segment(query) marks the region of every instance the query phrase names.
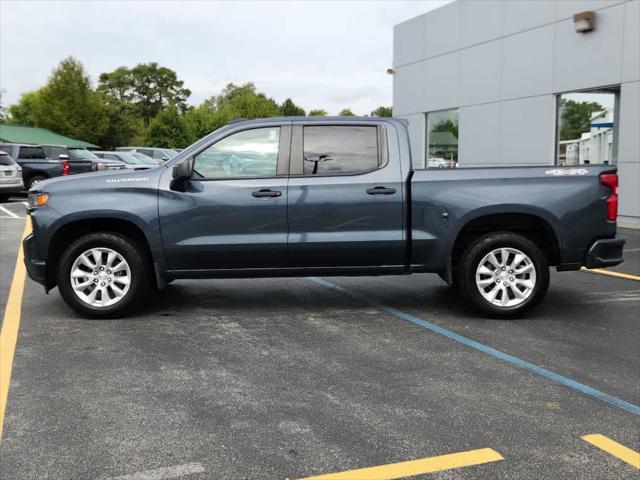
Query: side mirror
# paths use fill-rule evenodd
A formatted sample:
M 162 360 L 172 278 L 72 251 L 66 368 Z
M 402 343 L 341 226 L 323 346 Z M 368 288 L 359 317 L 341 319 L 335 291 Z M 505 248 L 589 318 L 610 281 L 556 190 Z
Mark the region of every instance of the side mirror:
M 59 154 L 58 157 L 59 160 L 68 161 L 69 159 L 69 155 L 65 154 Z
M 179 163 L 173 167 L 172 175 L 174 180 L 185 180 L 191 178 L 193 170 L 193 164 L 194 162 L 193 157 Z

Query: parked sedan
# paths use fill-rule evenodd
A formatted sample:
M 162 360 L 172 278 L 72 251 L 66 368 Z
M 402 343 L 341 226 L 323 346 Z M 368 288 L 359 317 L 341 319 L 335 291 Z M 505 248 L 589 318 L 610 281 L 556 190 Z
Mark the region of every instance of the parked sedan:
M 172 149 L 165 148 L 149 147 L 117 147 L 116 150 L 119 151 L 138 152 L 160 161 L 165 162 L 175 157 L 179 153 Z
M 94 151 L 93 153 L 100 158 L 107 160 L 124 162 L 126 169 L 141 170 L 147 169 L 155 166 L 144 162 L 130 153 L 131 152 L 119 151 Z
M 4 201 L 13 194 L 17 194 L 24 190 L 24 185 L 22 177 L 22 168 L 13 160 L 9 154 L 3 151 L 0 151 L 0 201 Z

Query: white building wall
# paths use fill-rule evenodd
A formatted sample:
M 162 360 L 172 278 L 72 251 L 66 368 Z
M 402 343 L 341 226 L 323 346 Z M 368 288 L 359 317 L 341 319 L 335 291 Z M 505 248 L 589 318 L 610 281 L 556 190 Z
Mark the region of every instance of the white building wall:
M 394 116 L 409 119 L 413 154 L 423 157 L 425 149 L 425 112 L 459 107 L 459 163 L 461 167 L 517 164 L 532 165 L 552 165 L 555 161 L 556 95 L 564 92 L 620 85 L 618 164 L 621 178 L 620 201 L 621 224 L 640 224 L 640 0 L 460 0 L 397 25 L 394 30 Z M 575 33 L 573 14 L 586 10 L 596 10 L 596 29 L 585 34 Z

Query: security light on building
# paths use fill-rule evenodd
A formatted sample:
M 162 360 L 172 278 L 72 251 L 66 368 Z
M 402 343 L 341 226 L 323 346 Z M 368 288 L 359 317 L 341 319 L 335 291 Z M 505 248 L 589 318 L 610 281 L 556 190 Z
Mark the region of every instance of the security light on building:
M 585 33 L 591 31 L 595 28 L 595 12 L 591 11 L 586 11 L 573 15 L 574 23 L 576 32 L 581 33 Z

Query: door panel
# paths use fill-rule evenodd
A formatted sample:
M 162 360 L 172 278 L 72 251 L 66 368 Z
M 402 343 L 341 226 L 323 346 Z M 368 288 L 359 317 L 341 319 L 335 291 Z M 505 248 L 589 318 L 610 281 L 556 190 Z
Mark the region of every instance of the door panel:
M 167 191 L 160 196 L 160 216 L 164 246 L 170 269 L 205 269 L 283 267 L 286 263 L 287 223 L 286 219 L 287 183 L 285 178 L 268 179 L 203 181 L 190 180 L 185 192 Z M 277 197 L 254 197 L 252 193 L 266 189 L 282 193 Z
M 289 156 L 290 126 L 275 126 L 280 135 L 268 141 L 252 138 L 243 131 L 236 131 L 219 140 L 194 157 L 194 170 L 206 178 L 199 178 L 197 173 L 180 188 L 170 188 L 171 168 L 164 173 L 159 201 L 159 210 L 164 248 L 169 268 L 173 270 L 198 270 L 248 268 L 277 268 L 287 266 L 287 179 L 285 175 L 278 176 L 282 163 L 288 164 Z
M 289 214 L 289 264 L 294 267 L 312 266 L 320 267 L 375 266 L 401 265 L 405 263 L 405 249 L 403 227 L 403 186 L 399 162 L 386 162 L 386 141 L 380 143 L 382 167 L 366 173 L 350 175 L 320 175 L 294 176 L 290 177 L 288 206 Z M 330 153 L 318 150 L 311 155 L 305 152 L 302 127 L 294 127 L 294 133 L 291 163 L 292 171 L 322 171 L 322 166 L 315 166 L 329 158 L 335 163 L 325 166 L 325 171 L 338 171 L 340 158 L 340 146 L 324 142 Z M 354 161 L 355 168 L 362 168 L 363 161 Z M 304 165 L 310 158 L 315 165 Z M 346 144 L 344 150 L 355 147 Z M 315 145 L 323 145 L 318 140 Z M 314 131 L 316 137 L 320 134 Z

